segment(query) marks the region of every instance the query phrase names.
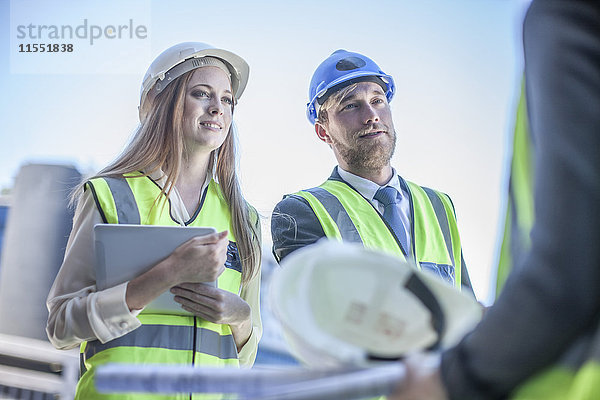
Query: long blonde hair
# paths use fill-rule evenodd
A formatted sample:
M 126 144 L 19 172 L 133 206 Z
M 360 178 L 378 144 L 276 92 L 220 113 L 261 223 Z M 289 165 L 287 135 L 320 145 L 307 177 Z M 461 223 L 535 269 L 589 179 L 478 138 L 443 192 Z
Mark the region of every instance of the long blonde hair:
M 139 125 L 131 140 L 117 158 L 91 178 L 111 176 L 119 176 L 138 171 L 144 171 L 138 177 L 145 177 L 161 169 L 166 177 L 166 181 L 155 203 L 164 195 L 169 197 L 175 185 L 182 167 L 185 148 L 183 137 L 183 117 L 186 89 L 194 70 L 184 74 L 172 82 L 160 93 L 150 101 L 150 107 L 146 117 Z M 260 220 L 257 211 L 246 202 L 242 194 L 236 170 L 236 146 L 235 129 L 230 128 L 224 143 L 211 153 L 209 166 L 213 166 L 216 160 L 215 173 L 232 218 L 231 223 L 242 264 L 242 282 L 246 283 L 258 272 L 261 260 Z M 74 196 L 78 197 L 83 191 L 84 182 L 76 188 Z

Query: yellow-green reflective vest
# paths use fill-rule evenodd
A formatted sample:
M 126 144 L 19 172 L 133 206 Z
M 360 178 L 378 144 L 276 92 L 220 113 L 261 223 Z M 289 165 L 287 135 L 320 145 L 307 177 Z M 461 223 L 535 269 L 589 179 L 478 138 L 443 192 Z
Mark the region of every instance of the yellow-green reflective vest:
M 229 325 L 212 323 L 193 316 L 153 314 L 142 311 L 138 317 L 142 325 L 132 332 L 103 344 L 98 341 L 83 342 L 80 348 L 82 375 L 78 383 L 76 399 L 190 399 L 190 394 L 169 395 L 139 394 L 99 394 L 94 387 L 94 371 L 97 366 L 107 363 L 150 364 L 180 364 L 221 367 L 228 366 L 239 367 L 237 349 Z M 85 188 L 91 191 L 104 223 L 120 223 L 150 225 L 179 225 L 170 215 L 170 201 L 163 195 L 155 202 L 162 189 L 149 177 L 135 177 L 130 174 L 123 178 L 104 177 L 92 179 L 86 183 Z M 225 272 L 217 280 L 219 288 L 238 294 L 241 283 L 241 265 L 231 227 L 231 219 L 229 211 L 218 184 L 214 180 L 209 183 L 196 213 L 187 226 L 211 226 L 219 231 L 228 230 L 230 240 Z M 196 399 L 221 399 L 221 395 L 192 395 Z
M 403 180 L 402 184 L 409 190 L 412 227 L 411 232 L 411 249 L 405 255 L 396 236 L 373 205 L 356 190 L 343 181 L 335 179 L 329 179 L 318 187 L 298 192 L 291 195 L 303 197 L 309 204 L 316 215 L 327 237 L 334 240 L 362 243 L 366 248 L 381 250 L 413 262 L 420 268 L 430 270 L 459 289 L 461 288 L 461 244 L 452 203 L 447 195 Z
M 510 272 L 518 262 L 519 258 L 531 247 L 530 233 L 534 220 L 533 191 L 533 168 L 534 164 L 531 139 L 529 132 L 525 94 L 523 82 L 521 89 L 521 93 L 516 116 L 510 172 L 508 195 L 504 228 L 496 274 L 496 298 L 498 297 Z

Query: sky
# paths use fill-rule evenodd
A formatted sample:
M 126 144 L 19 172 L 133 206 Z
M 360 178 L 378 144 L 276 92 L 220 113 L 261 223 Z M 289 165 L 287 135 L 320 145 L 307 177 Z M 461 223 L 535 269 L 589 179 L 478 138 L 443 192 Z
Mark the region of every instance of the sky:
M 95 172 L 119 154 L 139 122 L 137 112 L 141 79 L 154 57 L 169 46 L 183 41 L 200 41 L 235 52 L 249 63 L 251 71 L 248 85 L 234 115 L 240 134 L 240 176 L 245 197 L 262 213 L 264 246 L 270 247 L 269 220 L 272 209 L 284 194 L 321 184 L 337 163 L 329 147 L 318 140 L 305 114 L 309 81 L 314 70 L 330 53 L 340 48 L 366 54 L 395 79 L 396 93 L 391 105 L 398 141 L 392 164 L 405 179 L 448 193 L 454 202 L 465 257 L 477 297 L 487 303 L 492 295 L 490 279 L 497 258 L 499 226 L 505 202 L 508 152 L 522 70 L 521 26 L 527 0 L 462 0 L 316 1 L 228 1 L 220 4 L 190 0 L 159 1 L 153 0 L 71 2 L 64 0 L 0 0 L 0 175 L 0 189 L 10 189 L 21 166 L 30 163 L 72 164 L 84 173 Z M 73 44 L 72 51 L 26 53 L 24 46 L 45 43 Z M 51 26 L 68 26 L 74 30 L 73 37 L 50 37 Z M 104 36 L 92 38 L 101 29 Z

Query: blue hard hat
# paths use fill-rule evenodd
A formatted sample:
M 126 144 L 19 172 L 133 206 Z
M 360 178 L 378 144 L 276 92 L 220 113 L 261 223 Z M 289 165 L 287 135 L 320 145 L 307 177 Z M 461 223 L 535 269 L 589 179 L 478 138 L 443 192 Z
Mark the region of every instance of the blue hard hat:
M 312 125 L 315 123 L 317 116 L 317 106 L 323 104 L 329 96 L 344 87 L 357 82 L 368 81 L 372 81 L 381 85 L 385 92 L 388 103 L 392 99 L 395 89 L 395 85 L 392 77 L 384 73 L 376 63 L 364 55 L 340 49 L 334 52 L 318 66 L 312 77 L 309 88 L 309 102 L 307 105 L 307 116 Z

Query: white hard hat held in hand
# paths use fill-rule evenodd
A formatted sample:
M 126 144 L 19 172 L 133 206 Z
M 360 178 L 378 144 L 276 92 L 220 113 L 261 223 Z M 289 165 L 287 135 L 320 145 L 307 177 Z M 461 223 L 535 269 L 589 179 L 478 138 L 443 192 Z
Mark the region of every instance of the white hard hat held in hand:
M 375 360 L 397 359 L 411 352 L 446 348 L 456 343 L 477 324 L 482 314 L 481 307 L 473 298 L 459 292 L 456 288 L 394 256 L 365 248 L 361 245 L 325 240 L 294 252 L 284 259 L 271 284 L 270 299 L 272 309 L 281 323 L 285 337 L 295 358 L 312 367 L 331 367 L 349 365 L 365 365 Z

